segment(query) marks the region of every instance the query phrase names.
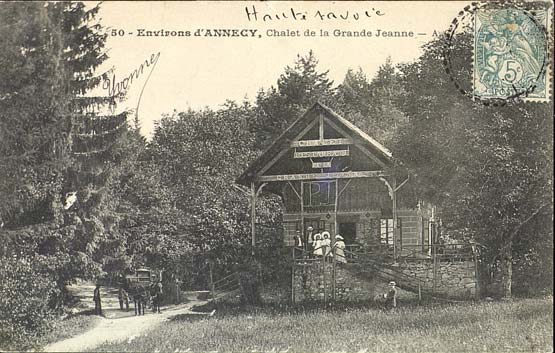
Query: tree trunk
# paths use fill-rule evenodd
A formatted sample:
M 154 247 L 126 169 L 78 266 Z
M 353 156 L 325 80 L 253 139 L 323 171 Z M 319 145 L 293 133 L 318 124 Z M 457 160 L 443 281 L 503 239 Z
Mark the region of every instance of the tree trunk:
M 511 289 L 512 283 L 512 239 L 501 249 L 499 272 L 501 288 L 500 287 L 501 294 L 502 299 L 510 299 L 512 295 Z

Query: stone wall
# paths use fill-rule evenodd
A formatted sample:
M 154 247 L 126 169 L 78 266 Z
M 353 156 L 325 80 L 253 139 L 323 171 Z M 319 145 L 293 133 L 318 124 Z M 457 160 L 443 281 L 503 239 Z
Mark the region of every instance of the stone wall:
M 336 301 L 349 302 L 360 302 L 374 299 L 376 296 L 385 293 L 387 285 L 383 280 L 375 277 L 369 272 L 360 271 L 359 266 L 354 264 L 345 264 L 343 265 L 336 265 L 335 274 L 335 287 Z M 329 301 L 333 299 L 333 266 L 329 263 L 323 264 L 319 261 L 305 264 L 297 265 L 295 269 L 295 276 L 293 282 L 293 289 L 295 302 L 312 301 Z
M 477 282 L 475 270 L 475 263 L 471 261 L 441 261 L 436 264 L 435 281 L 434 280 L 434 265 L 432 260 L 422 260 L 420 261 L 412 261 L 399 264 L 395 267 L 407 275 L 417 278 L 425 282 L 424 289 L 438 294 L 446 297 L 457 298 L 472 298 L 476 296 Z
M 437 262 L 434 281 L 434 269 L 433 262 L 429 260 L 422 260 L 393 265 L 384 265 L 379 278 L 372 270 L 357 264 L 336 265 L 335 274 L 335 301 L 354 302 L 371 300 L 386 292 L 388 280 L 395 280 L 399 286 L 408 289 L 412 288 L 417 292 L 418 285 L 415 285 L 416 281 L 410 283 L 408 278 L 401 279 L 396 272 L 400 272 L 415 279 L 422 283 L 421 287 L 423 294 L 433 294 L 442 297 L 465 299 L 471 299 L 475 297 L 477 288 L 474 263 L 470 261 L 444 262 Z M 312 301 L 330 301 L 333 297 L 333 266 L 329 263 L 324 264 L 320 261 L 307 261 L 307 264 L 299 264 L 295 266 L 295 275 L 292 283 L 295 302 Z

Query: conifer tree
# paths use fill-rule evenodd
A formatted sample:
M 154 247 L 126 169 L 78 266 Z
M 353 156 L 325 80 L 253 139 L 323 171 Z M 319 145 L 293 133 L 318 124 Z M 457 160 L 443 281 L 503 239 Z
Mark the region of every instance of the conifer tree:
M 251 122 L 251 130 L 257 136 L 256 147 L 261 149 L 270 144 L 280 133 L 303 113 L 312 104 L 318 100 L 327 103 L 333 92 L 332 86 L 333 82 L 328 77 L 328 71 L 322 72 L 317 71 L 318 60 L 311 50 L 307 56 L 298 56 L 293 67 L 287 66 L 284 73 L 280 76 L 277 82 L 277 87 L 272 87 L 265 91 L 260 89 L 256 101 L 256 119 Z
M 107 58 L 105 47 L 106 34 L 95 20 L 99 7 L 86 8 L 83 3 L 46 3 L 5 3 L 0 9 L 2 38 L 0 60 L 1 65 L 0 102 L 0 144 L 2 171 L 0 194 L 5 201 L 0 207 L 1 229 L 9 243 L 4 252 L 38 259 L 44 269 L 54 276 L 60 290 L 74 277 L 91 275 L 100 271 L 102 259 L 96 250 L 101 242 L 113 231 L 117 220 L 111 210 L 117 201 L 107 199 L 108 188 L 114 176 L 113 167 L 124 158 L 122 146 L 127 127 L 126 114 L 112 115 L 98 113 L 105 107 L 115 104 L 120 97 L 94 97 L 89 93 L 101 83 L 108 73 L 97 74 L 97 70 Z

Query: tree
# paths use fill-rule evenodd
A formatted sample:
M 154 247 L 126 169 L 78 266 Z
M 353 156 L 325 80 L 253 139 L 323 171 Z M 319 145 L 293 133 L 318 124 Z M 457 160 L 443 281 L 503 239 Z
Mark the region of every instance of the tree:
M 483 245 L 480 257 L 483 270 L 496 269 L 495 276 L 500 283 L 500 296 L 511 297 L 513 256 L 518 249 L 514 246 L 515 240 L 531 244 L 546 238 L 539 233 L 547 230 L 533 227 L 535 218 L 552 208 L 552 171 L 549 164 L 553 154 L 552 135 L 552 107 L 546 104 L 531 104 L 524 102 L 509 102 L 503 106 L 487 106 L 479 102 L 474 102 L 460 92 L 453 84 L 442 66 L 446 38 L 439 38 L 425 46 L 423 55 L 415 62 L 401 67 L 402 81 L 407 95 L 399 106 L 409 119 L 394 138 L 393 153 L 404 168 L 408 168 L 415 177 L 420 198 L 441 206 L 445 228 L 454 235 L 474 240 Z M 452 42 L 453 58 L 458 58 L 457 71 L 450 73 L 469 87 L 471 57 L 470 37 L 463 34 Z
M 0 213 L 7 242 L 4 254 L 36 259 L 32 262 L 56 281 L 58 290 L 62 294 L 66 284 L 77 276 L 89 276 L 99 273 L 102 262 L 96 250 L 103 239 L 113 228 L 113 218 L 108 211 L 113 203 L 107 202 L 106 186 L 112 181 L 111 169 L 123 156 L 117 151 L 119 140 L 127 129 L 126 114 L 100 116 L 96 113 L 101 105 L 114 103 L 120 97 L 93 97 L 85 95 L 100 83 L 107 73 L 97 75 L 96 70 L 107 58 L 104 47 L 106 36 L 94 19 L 99 7 L 88 9 L 81 3 L 13 3 L 1 8 L 3 37 L 1 59 L 3 81 L 0 93 L 2 107 L 1 134 L 2 163 L 6 166 L 0 187 L 0 192 L 7 202 L 0 206 Z M 61 298 L 54 303 L 61 305 Z
M 188 254 L 195 267 L 190 270 L 205 276 L 206 258 L 215 264 L 218 273 L 234 268 L 234 264 L 242 262 L 250 256 L 250 212 L 248 194 L 233 187 L 234 180 L 257 154 L 253 146 L 255 137 L 247 130 L 247 122 L 253 118 L 253 108 L 247 103 L 240 105 L 228 101 L 221 109 L 214 111 L 208 109 L 197 112 L 191 110 L 163 118 L 158 125 L 148 149 L 150 161 L 163 171 L 162 182 L 172 193 L 176 207 L 187 224 L 180 236 L 193 248 Z M 257 206 L 258 222 L 272 227 L 276 225 L 280 214 L 279 207 L 275 200 L 264 200 Z M 198 278 L 196 282 L 201 283 L 206 278 Z
M 272 87 L 266 91 L 260 90 L 256 99 L 255 110 L 256 114 L 250 123 L 250 129 L 255 135 L 255 146 L 258 150 L 266 147 L 297 118 L 317 100 L 324 102 L 329 101 L 333 93 L 332 87 L 333 83 L 328 77 L 328 71 L 322 72 L 317 71 L 318 60 L 310 50 L 307 56 L 298 56 L 293 67 L 287 66 L 284 73 L 280 76 L 277 82 L 277 87 Z
M 405 117 L 402 111 L 397 108 L 397 102 L 404 94 L 404 90 L 389 57 L 384 64 L 380 66 L 374 78 L 369 82 L 361 68 L 355 73 L 352 69 L 348 71 L 342 84 L 338 87 L 334 96 L 335 100 L 332 104 L 336 110 L 342 113 L 344 117 L 352 122 L 364 131 L 384 145 L 389 146 L 395 132 L 399 125 L 405 121 Z

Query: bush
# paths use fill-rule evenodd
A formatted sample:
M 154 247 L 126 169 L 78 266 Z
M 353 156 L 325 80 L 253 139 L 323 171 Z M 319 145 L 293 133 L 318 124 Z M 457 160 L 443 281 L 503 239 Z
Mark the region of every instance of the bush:
M 49 322 L 52 318 L 53 314 L 48 305 L 49 299 L 55 291 L 55 285 L 52 279 L 37 271 L 29 259 L 11 257 L 0 259 L 0 305 L 0 349 L 6 350 L 23 349 L 29 348 L 48 328 Z

